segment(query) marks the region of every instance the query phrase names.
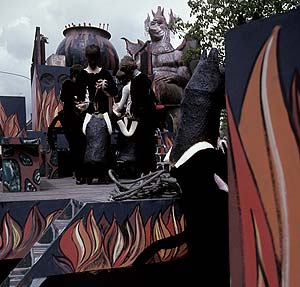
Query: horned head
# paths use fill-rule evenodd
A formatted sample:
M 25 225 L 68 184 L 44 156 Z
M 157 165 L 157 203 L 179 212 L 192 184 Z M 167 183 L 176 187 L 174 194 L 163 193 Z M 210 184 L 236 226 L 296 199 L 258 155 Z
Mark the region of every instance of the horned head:
M 161 22 L 167 25 L 168 25 L 172 24 L 175 20 L 176 18 L 173 13 L 172 9 L 170 9 L 169 17 L 169 21 L 167 24 L 167 21 L 164 15 L 164 8 L 161 8 L 161 6 L 158 6 L 157 10 L 155 13 L 152 9 L 151 11 L 152 11 L 153 20 L 161 20 L 158 22 Z M 145 29 L 148 33 L 149 29 L 150 23 L 151 22 L 149 14 L 148 13 L 147 17 L 144 22 Z
M 155 12 L 154 14 L 153 9 L 152 11 L 153 19 L 158 20 L 164 20 L 162 21 L 166 23 L 166 17 L 165 19 L 163 12 L 164 14 L 164 8 L 161 8 L 161 6 L 158 6 L 156 14 Z

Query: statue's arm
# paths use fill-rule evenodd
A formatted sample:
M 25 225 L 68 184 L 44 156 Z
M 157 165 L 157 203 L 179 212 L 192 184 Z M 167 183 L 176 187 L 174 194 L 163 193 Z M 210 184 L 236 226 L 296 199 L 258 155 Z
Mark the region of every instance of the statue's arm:
M 189 69 L 185 66 L 181 66 L 177 68 L 176 73 L 170 71 L 170 72 L 165 71 L 164 73 L 160 73 L 155 76 L 154 81 L 158 82 L 162 81 L 168 83 L 172 83 L 177 85 L 181 87 L 185 87 L 188 82 L 190 78 L 190 74 Z

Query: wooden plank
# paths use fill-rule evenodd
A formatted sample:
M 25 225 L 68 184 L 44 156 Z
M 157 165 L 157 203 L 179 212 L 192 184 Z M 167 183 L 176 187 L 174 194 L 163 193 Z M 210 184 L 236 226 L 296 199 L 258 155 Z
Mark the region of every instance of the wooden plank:
M 74 179 L 70 177 L 55 179 L 49 179 L 45 177 L 41 177 L 41 190 L 38 192 L 26 192 L 5 193 L 3 192 L 2 183 L 0 185 L 0 202 L 17 201 L 38 200 L 61 199 L 71 199 L 71 198 L 87 202 L 100 201 L 109 201 L 110 196 L 114 189 L 114 184 L 107 185 L 94 183 L 90 185 L 85 184 L 81 185 L 77 185 Z

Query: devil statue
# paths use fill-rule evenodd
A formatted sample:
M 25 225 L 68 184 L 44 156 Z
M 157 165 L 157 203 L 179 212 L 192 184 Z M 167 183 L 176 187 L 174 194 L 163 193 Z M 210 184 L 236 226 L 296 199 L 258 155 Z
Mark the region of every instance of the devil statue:
M 176 132 L 179 120 L 179 108 L 183 93 L 185 87 L 190 78 L 190 69 L 183 63 L 182 58 L 184 52 L 192 42 L 184 40 L 178 48 L 174 49 L 170 41 L 170 25 L 176 20 L 171 9 L 168 23 L 164 15 L 164 10 L 159 6 L 156 12 L 152 12 L 153 18 L 151 21 L 149 14 L 144 22 L 145 30 L 150 36 L 149 46 L 139 39 L 137 43 L 130 42 L 127 38 L 123 38 L 126 43 L 126 48 L 128 53 L 135 58 L 138 58 L 138 54 L 144 49 L 147 49 L 148 54 L 151 55 L 152 77 L 153 75 L 152 87 L 159 104 L 165 107 L 172 120 L 172 130 Z

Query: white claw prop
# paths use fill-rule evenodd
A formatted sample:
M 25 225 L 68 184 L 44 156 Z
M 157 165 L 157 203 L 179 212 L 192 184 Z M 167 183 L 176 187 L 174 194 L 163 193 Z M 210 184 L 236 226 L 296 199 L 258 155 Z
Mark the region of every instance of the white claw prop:
M 131 123 L 129 130 L 128 129 L 128 121 L 127 117 L 124 117 L 122 121 L 122 119 L 117 121 L 118 127 L 119 125 L 120 130 L 124 136 L 129 137 L 133 135 L 134 134 L 138 124 L 138 122 L 133 120 Z

